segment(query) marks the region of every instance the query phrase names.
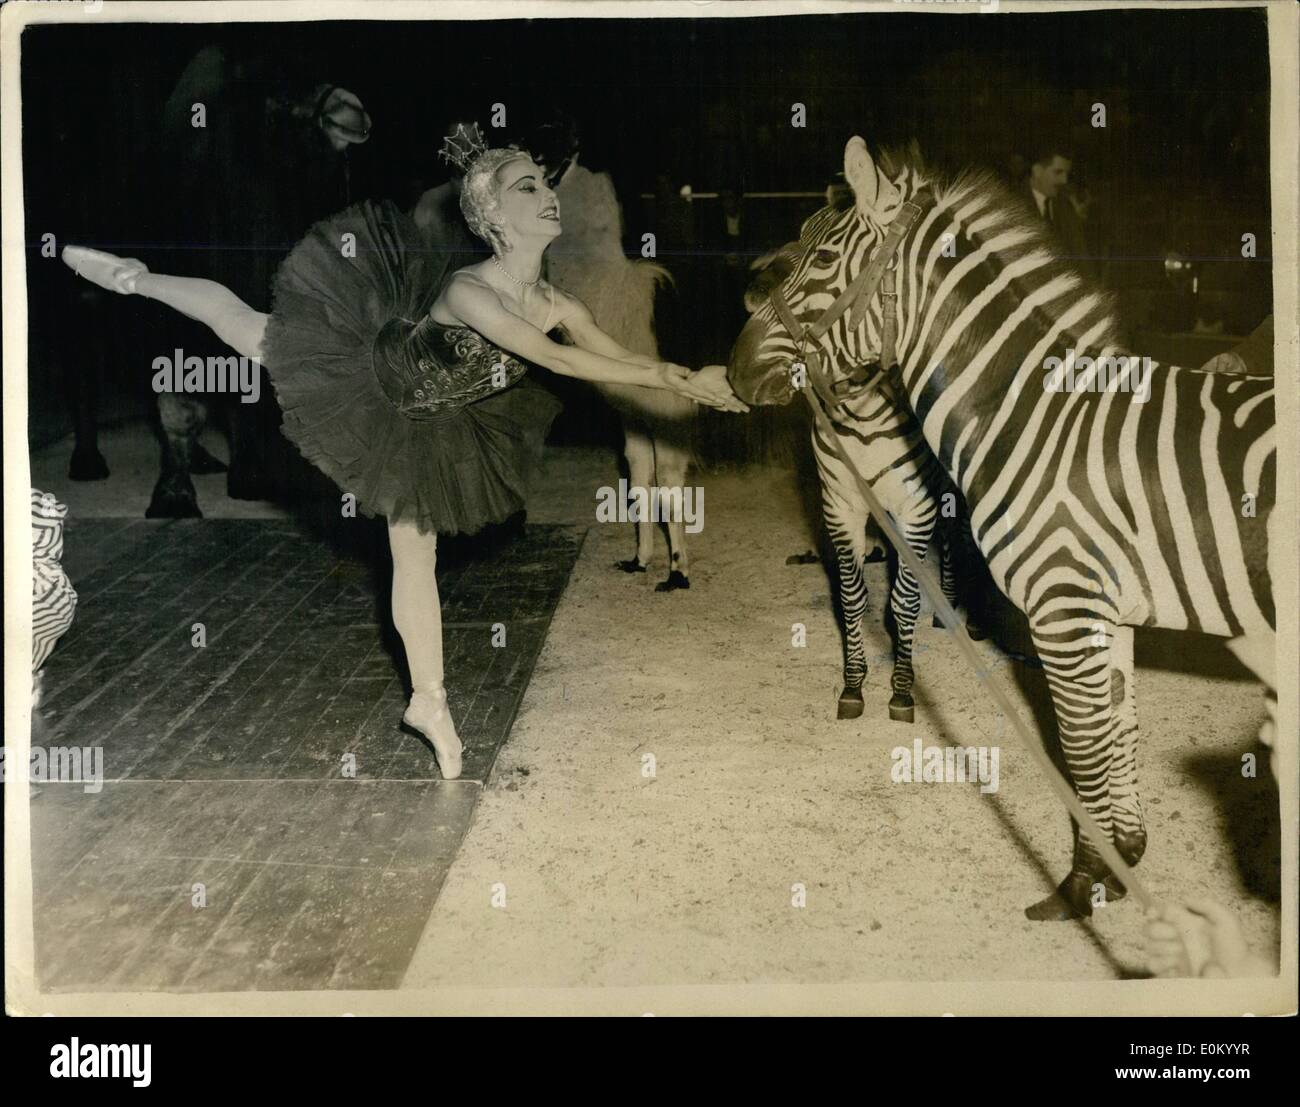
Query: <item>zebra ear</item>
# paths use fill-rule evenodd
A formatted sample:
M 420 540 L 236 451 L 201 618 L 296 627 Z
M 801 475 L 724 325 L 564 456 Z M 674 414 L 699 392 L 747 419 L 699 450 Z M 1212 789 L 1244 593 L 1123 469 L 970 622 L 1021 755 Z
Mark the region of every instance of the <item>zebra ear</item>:
M 844 156 L 844 175 L 854 194 L 857 208 L 865 215 L 877 215 L 897 205 L 899 194 L 897 189 L 879 169 L 869 153 L 865 141 L 859 136 L 854 136 L 847 143 Z

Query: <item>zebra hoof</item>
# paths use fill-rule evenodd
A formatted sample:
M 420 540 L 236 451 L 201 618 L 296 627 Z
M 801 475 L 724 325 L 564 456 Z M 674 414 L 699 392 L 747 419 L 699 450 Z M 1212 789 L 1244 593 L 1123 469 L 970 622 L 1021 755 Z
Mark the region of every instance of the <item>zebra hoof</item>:
M 1032 921 L 1064 921 L 1092 917 L 1095 885 L 1102 884 L 1105 890 L 1098 902 L 1098 906 L 1123 899 L 1126 895 L 1126 888 L 1111 874 L 1103 878 L 1087 873 L 1071 872 L 1051 895 L 1025 909 L 1025 916 Z
M 640 562 L 635 558 L 615 562 L 614 567 L 626 573 L 644 573 L 648 571 L 648 567 Z
M 1064 921 L 1092 916 L 1092 907 L 1090 898 L 1093 879 L 1087 874 L 1071 872 L 1052 894 L 1025 909 L 1025 916 L 1032 921 Z
M 914 723 L 914 701 L 912 695 L 894 694 L 891 698 L 888 708 L 889 718 L 894 721 Z
M 855 719 L 861 716 L 864 710 L 864 702 L 862 692 L 860 688 L 851 689 L 846 687 L 839 696 L 837 711 L 837 719 Z
M 1147 836 L 1144 829 L 1135 833 L 1127 834 L 1117 832 L 1113 834 L 1113 843 L 1117 851 L 1126 863 L 1132 866 L 1137 865 L 1145 853 L 1147 845 Z
M 980 624 L 968 618 L 966 626 L 967 633 L 972 640 L 977 641 L 983 641 L 988 637 L 988 633 Z
M 689 589 L 690 585 L 689 579 L 682 573 L 678 570 L 672 570 L 666 580 L 660 583 L 655 586 L 655 591 L 660 592 L 666 592 L 681 589 Z

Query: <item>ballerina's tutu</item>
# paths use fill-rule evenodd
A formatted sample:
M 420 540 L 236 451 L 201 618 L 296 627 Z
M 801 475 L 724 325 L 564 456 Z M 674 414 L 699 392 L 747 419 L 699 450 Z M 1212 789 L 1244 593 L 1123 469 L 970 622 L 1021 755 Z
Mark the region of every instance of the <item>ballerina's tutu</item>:
M 527 379 L 526 366 L 467 328 L 445 326 L 426 318 L 449 273 L 449 254 L 422 234 L 412 219 L 390 202 L 367 201 L 316 224 L 285 260 L 275 277 L 273 307 L 263 343 L 263 360 L 284 414 L 283 431 L 308 460 L 354 497 L 363 513 L 415 524 L 422 532 L 473 533 L 486 524 L 503 520 L 523 507 L 530 478 L 538 469 L 546 433 L 562 406 L 549 392 Z

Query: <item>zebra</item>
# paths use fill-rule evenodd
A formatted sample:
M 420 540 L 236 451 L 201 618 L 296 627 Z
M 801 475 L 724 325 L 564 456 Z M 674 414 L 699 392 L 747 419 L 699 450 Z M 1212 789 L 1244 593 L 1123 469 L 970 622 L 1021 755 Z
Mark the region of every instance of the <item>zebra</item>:
M 941 492 L 947 481 L 910 411 L 897 405 L 877 390 L 847 400 L 833 415 L 837 435 L 850 460 L 890 511 L 918 558 L 924 558 L 932 539 L 938 537 L 941 582 L 945 596 L 956 606 L 953 531 L 947 520 L 957 523 L 958 496 L 950 489 Z M 869 510 L 851 473 L 847 471 L 820 425 L 812 423 L 811 440 L 821 486 L 823 519 L 834 549 L 838 569 L 840 610 L 844 640 L 843 688 L 838 699 L 837 719 L 860 717 L 864 708 L 862 686 L 868 668 L 861 626 L 868 602 L 864 566 L 869 560 L 868 535 Z M 890 592 L 890 608 L 894 621 L 894 663 L 888 712 L 892 720 L 911 723 L 914 719 L 913 641 L 920 604 L 920 587 L 906 563 L 899 563 Z M 797 263 L 804 241 L 817 241 L 821 225 L 838 213 L 829 207 L 805 222 L 801 242 L 791 243 L 757 260 L 752 267 L 756 273 L 744 298 L 750 312 L 762 309 L 768 288 L 785 280 Z M 968 620 L 968 631 L 977 639 L 984 635 L 973 621 Z
M 845 149 L 845 172 L 855 203 L 834 217 L 824 216 L 782 291 L 800 323 L 812 318 L 852 281 L 895 221 L 896 298 L 891 301 L 898 363 L 884 368 L 888 384 L 916 414 L 927 442 L 969 506 L 973 536 L 999 589 L 1024 613 L 1052 695 L 1064 757 L 1081 801 L 1127 863 L 1137 864 L 1148 844 L 1135 773 L 1138 729 L 1133 673 L 1133 627 L 1157 627 L 1274 641 L 1276 624 L 1271 565 L 1279 564 L 1280 523 L 1273 523 L 1277 472 L 1273 378 L 1228 376 L 1150 363 L 1146 402 L 1137 402 L 1135 361 L 1124 361 L 1105 388 L 1094 388 L 1107 358 L 1126 358 L 1110 297 L 1093 288 L 1065 259 L 1046 228 L 987 171 L 969 170 L 943 180 L 925 166 L 915 145 L 874 159 L 856 135 Z M 770 305 L 752 316 L 733 351 L 729 377 L 738 395 L 749 403 L 788 400 L 794 344 Z M 1076 826 L 1072 869 L 1053 894 L 1025 911 L 1032 920 L 1090 916 L 1093 905 L 1126 892 Z M 843 316 L 824 334 L 820 348 L 835 373 L 870 360 L 881 344 L 884 299 L 873 297 L 862 318 Z M 1080 368 L 1070 389 L 1059 388 L 1059 366 L 1040 376 L 1053 357 Z

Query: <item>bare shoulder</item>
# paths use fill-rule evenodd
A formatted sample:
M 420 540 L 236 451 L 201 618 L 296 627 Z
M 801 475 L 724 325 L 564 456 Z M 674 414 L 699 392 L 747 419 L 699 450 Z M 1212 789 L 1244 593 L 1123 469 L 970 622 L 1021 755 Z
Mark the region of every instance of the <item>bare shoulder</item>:
M 448 288 L 458 284 L 462 287 L 477 287 L 495 293 L 494 289 L 484 278 L 480 272 L 480 264 L 476 264 L 456 270 L 448 280 Z
M 459 306 L 486 305 L 503 306 L 496 290 L 476 271 L 476 267 L 469 267 L 455 271 L 447 283 L 440 298 L 455 312 Z

